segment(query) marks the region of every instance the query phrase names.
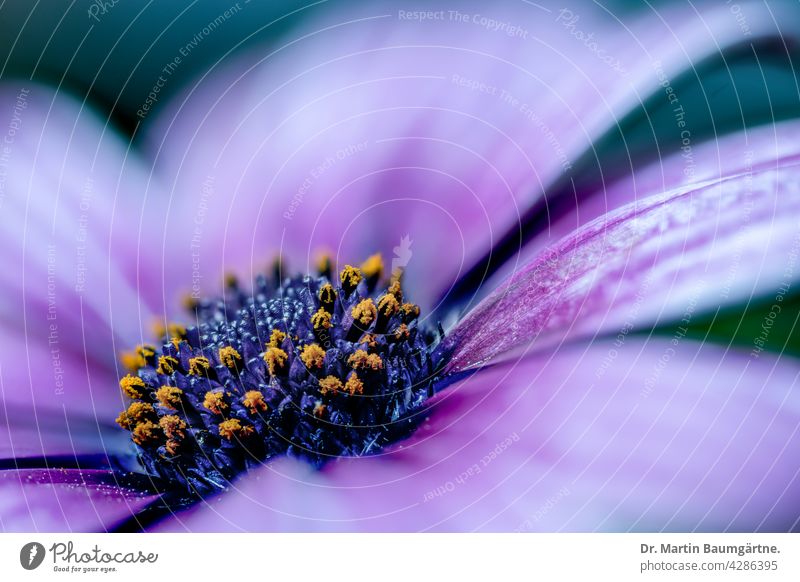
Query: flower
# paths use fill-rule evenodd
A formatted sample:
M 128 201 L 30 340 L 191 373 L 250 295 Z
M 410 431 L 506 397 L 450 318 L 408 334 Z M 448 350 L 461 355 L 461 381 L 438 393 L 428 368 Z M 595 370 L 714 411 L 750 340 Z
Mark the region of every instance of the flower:
M 687 159 L 678 125 L 678 150 L 657 164 L 632 157 L 603 188 L 590 189 L 594 144 L 607 139 L 620 117 L 638 114 L 637 94 L 682 100 L 691 88 L 676 92 L 680 71 L 741 39 L 736 22 L 723 9 L 692 20 L 672 13 L 646 19 L 622 35 L 589 8 L 534 19 L 499 7 L 491 22 L 524 22 L 530 39 L 475 18 L 420 22 L 418 18 L 370 15 L 320 24 L 301 45 L 208 77 L 147 132 L 152 164 L 146 163 L 90 112 L 42 87 L 4 88 L 0 99 L 15 117 L 4 183 L 4 210 L 5 264 L 0 391 L 3 401 L 3 527 L 11 529 L 306 530 L 461 530 L 796 529 L 798 517 L 798 365 L 791 359 L 694 342 L 680 330 L 662 339 L 634 333 L 753 297 L 771 296 L 778 307 L 797 277 L 797 122 L 780 123 L 704 142 L 693 123 Z M 381 450 L 371 450 L 362 431 L 348 432 L 334 462 L 308 461 L 263 439 L 258 419 L 280 405 L 257 379 L 238 395 L 224 383 L 257 363 L 265 386 L 318 383 L 320 400 L 299 399 L 309 423 L 324 423 L 342 402 L 358 403 L 393 378 L 410 399 L 389 398 L 408 431 L 382 436 Z M 249 323 L 264 326 L 258 353 L 202 334 L 240 323 L 254 297 L 267 307 Z M 250 292 L 231 278 L 210 290 L 210 272 L 251 272 L 266 248 L 280 249 L 283 259 Z M 289 264 L 313 274 L 310 248 L 338 248 L 335 258 L 321 262 L 322 281 L 292 279 Z M 170 460 L 187 446 L 198 447 L 192 480 L 168 473 Z M 193 320 L 171 325 L 172 298 L 189 286 Z M 398 249 L 390 265 L 373 257 L 365 268 L 345 267 L 337 279 L 332 266 L 366 258 L 376 249 Z M 194 505 L 176 505 L 161 485 L 188 482 Z M 753 5 L 753 37 L 771 39 L 776 31 Z M 391 360 L 369 350 L 396 338 L 402 346 Z M 332 363 L 323 335 L 338 339 L 346 357 Z M 574 191 L 564 187 L 563 173 L 580 168 Z M 297 299 L 288 319 L 268 312 Z M 209 450 L 196 432 L 202 425 L 214 439 Z M 159 320 L 158 346 L 145 322 Z M 131 440 L 152 452 L 133 457 Z M 303 304 L 301 292 L 314 290 L 313 306 Z M 377 406 L 380 429 L 390 408 Z M 596 44 L 583 42 L 587 30 L 596 30 Z M 447 326 L 443 338 L 435 332 L 439 318 Z M 242 453 L 266 446 L 254 459 Z M 630 38 L 648 44 L 639 53 Z M 402 269 L 401 287 L 390 275 Z

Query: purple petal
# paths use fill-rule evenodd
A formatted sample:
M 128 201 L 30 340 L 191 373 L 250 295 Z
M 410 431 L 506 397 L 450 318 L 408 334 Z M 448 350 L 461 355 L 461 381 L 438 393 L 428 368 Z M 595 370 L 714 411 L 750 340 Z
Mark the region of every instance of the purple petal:
M 558 244 L 550 247 L 489 295 L 450 332 L 445 342 L 453 350 L 449 368 L 460 371 L 526 346 L 540 349 L 561 341 L 590 337 L 599 333 L 626 334 L 635 329 L 687 318 L 697 311 L 708 310 L 784 288 L 800 276 L 800 270 L 794 268 L 800 248 L 800 226 L 798 222 L 800 165 L 743 174 L 703 185 L 687 187 L 631 204 L 587 225 Z
M 147 169 L 129 153 L 128 145 L 109 126 L 69 98 L 34 84 L 15 85 L 0 85 L 0 106 L 10 120 L 3 144 L 3 168 L 0 195 L 0 258 L 4 267 L 0 279 L 3 300 L 0 306 L 0 380 L 2 384 L 2 414 L 10 426 L 0 427 L 0 450 L 4 455 L 13 444 L 14 450 L 42 454 L 60 454 L 70 451 L 83 436 L 74 429 L 88 423 L 97 442 L 99 422 L 111 425 L 122 402 L 118 386 L 117 354 L 151 338 L 152 305 L 160 305 L 161 287 L 149 285 L 139 272 L 140 256 L 139 237 L 151 237 L 150 219 L 141 219 L 150 180 Z M 26 435 L 36 435 L 52 425 L 58 429 L 41 440 Z M 156 272 L 158 263 L 145 254 L 141 262 Z
M 629 340 L 622 343 L 600 342 L 587 348 L 574 347 L 479 371 L 439 395 L 428 422 L 407 441 L 380 456 L 339 460 L 318 473 L 291 459 L 272 463 L 236 482 L 234 490 L 158 525 L 159 531 L 319 531 L 447 531 L 738 530 L 751 531 L 792 529 L 800 516 L 800 460 L 795 453 L 800 442 L 800 398 L 797 361 L 761 359 L 685 340 Z
M 643 98 L 660 89 L 652 61 L 657 54 L 665 74 L 673 76 L 709 55 L 742 40 L 740 27 L 724 7 L 694 18 L 668 11 L 625 26 L 601 10 L 584 5 L 568 14 L 521 2 L 505 7 L 481 5 L 481 14 L 518 27 L 518 35 L 455 19 L 445 10 L 443 20 L 422 23 L 403 19 L 391 4 L 332 15 L 271 54 L 258 51 L 206 76 L 150 130 L 150 146 L 178 196 L 168 218 L 168 247 L 177 247 L 180 256 L 167 275 L 187 287 L 198 270 L 206 281 L 213 281 L 224 266 L 257 271 L 268 253 L 279 250 L 293 260 L 295 270 L 307 267 L 314 249 L 327 246 L 342 263 L 356 261 L 376 250 L 389 254 L 405 234 L 414 241 L 406 275 L 418 301 L 427 307 L 519 220 L 519 216 L 556 179 Z M 769 10 L 749 5 L 748 21 L 753 39 L 777 33 Z M 590 47 L 601 48 L 614 64 L 609 68 Z M 596 44 L 583 40 L 591 31 Z M 192 253 L 199 253 L 200 269 Z
M 796 138 L 800 128 L 800 122 L 789 121 L 746 130 L 703 143 L 693 144 L 689 152 L 675 154 L 641 169 L 603 188 L 592 195 L 583 197 L 576 206 L 550 223 L 547 229 L 525 246 L 518 256 L 489 278 L 473 299 L 482 299 L 523 265 L 534 259 L 543 249 L 607 213 L 628 204 L 643 200 L 654 193 L 667 191 L 697 183 L 778 167 L 800 157 L 800 150 Z
M 0 471 L 0 531 L 9 532 L 86 532 L 109 531 L 116 524 L 129 518 L 149 503 L 155 500 L 156 496 L 144 494 L 120 485 L 115 475 L 108 471 L 71 470 L 38 470 Z

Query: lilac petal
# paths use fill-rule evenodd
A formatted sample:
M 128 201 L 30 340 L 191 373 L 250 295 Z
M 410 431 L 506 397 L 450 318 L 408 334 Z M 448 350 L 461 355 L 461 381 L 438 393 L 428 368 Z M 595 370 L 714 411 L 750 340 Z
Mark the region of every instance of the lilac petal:
M 587 225 L 539 255 L 493 292 L 452 329 L 445 341 L 453 353 L 448 368 L 454 371 L 469 368 L 526 346 L 541 349 L 561 341 L 590 337 L 599 333 L 626 334 L 635 329 L 688 318 L 697 311 L 713 309 L 770 292 L 783 296 L 800 273 L 794 266 L 800 249 L 800 227 L 798 223 L 800 164 L 738 175 L 724 180 L 683 188 L 631 204 Z
M 139 282 L 139 237 L 151 237 L 149 222 L 140 220 L 150 179 L 147 169 L 128 151 L 129 145 L 98 118 L 67 97 L 39 85 L 0 85 L 0 107 L 11 119 L 4 141 L 0 204 L 0 258 L 4 267 L 0 279 L 3 300 L 0 306 L 0 382 L 2 386 L 0 455 L 42 455 L 82 453 L 91 445 L 96 453 L 107 449 L 100 426 L 110 426 L 123 404 L 118 384 L 117 354 L 151 338 L 149 327 L 162 288 Z M 157 263 L 145 254 L 143 262 L 157 271 Z
M 406 273 L 416 301 L 428 307 L 495 243 L 568 167 L 644 98 L 661 90 L 652 60 L 657 54 L 665 75 L 674 76 L 709 55 L 742 41 L 741 30 L 725 7 L 692 17 L 671 10 L 624 25 L 603 11 L 584 4 L 569 14 L 521 2 L 508 6 L 481 7 L 481 13 L 519 28 L 518 36 L 445 16 L 443 20 L 422 23 L 401 18 L 393 5 L 375 5 L 343 15 L 338 11 L 267 56 L 261 50 L 205 77 L 151 128 L 149 143 L 177 195 L 168 218 L 165 246 L 176 247 L 179 255 L 166 276 L 188 288 L 199 271 L 205 281 L 214 281 L 224 265 L 248 272 L 260 269 L 266 254 L 279 250 L 292 259 L 294 269 L 308 268 L 313 250 L 328 246 L 341 263 L 357 261 L 376 250 L 389 254 L 407 234 L 414 243 Z M 752 40 L 777 34 L 772 12 L 756 5 L 747 7 Z M 601 49 L 615 62 L 609 68 L 590 47 Z M 595 44 L 584 38 L 591 31 Z
M 607 213 L 631 203 L 644 200 L 653 193 L 664 192 L 680 187 L 688 187 L 692 184 L 779 167 L 790 161 L 800 159 L 800 150 L 796 137 L 800 129 L 800 122 L 792 120 L 746 130 L 711 141 L 695 144 L 686 152 L 675 154 L 641 169 L 601 189 L 593 195 L 581 198 L 580 203 L 550 223 L 547 229 L 524 247 L 514 261 L 510 261 L 489 278 L 473 299 L 482 299 L 523 265 L 534 259 L 543 249 Z
M 117 475 L 109 471 L 64 469 L 60 470 L 36 470 L 0 471 L 0 531 L 9 532 L 95 532 L 109 531 L 117 524 L 129 518 L 158 497 L 120 485 Z
M 600 342 L 588 347 L 575 346 L 478 371 L 437 396 L 429 421 L 409 439 L 380 456 L 338 460 L 317 472 L 289 459 L 272 463 L 238 481 L 232 491 L 161 523 L 156 529 L 170 531 L 423 531 L 513 531 L 738 530 L 751 531 L 792 529 L 800 516 L 800 460 L 794 452 L 800 444 L 800 398 L 797 361 L 754 357 L 688 341 L 629 339 L 622 343 Z

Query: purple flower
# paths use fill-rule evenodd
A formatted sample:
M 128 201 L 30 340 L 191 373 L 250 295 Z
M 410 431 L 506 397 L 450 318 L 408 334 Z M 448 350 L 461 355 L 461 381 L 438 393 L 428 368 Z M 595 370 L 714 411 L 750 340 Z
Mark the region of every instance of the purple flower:
M 294 43 L 214 69 L 155 119 L 143 118 L 143 156 L 80 104 L 36 85 L 4 86 L 0 94 L 8 125 L 0 162 L 4 272 L 0 335 L 0 464 L 0 523 L 5 530 L 378 530 L 792 530 L 800 518 L 798 363 L 764 352 L 765 336 L 744 351 L 688 339 L 685 329 L 698 314 L 763 296 L 775 305 L 762 328 L 767 336 L 799 271 L 797 122 L 784 122 L 705 140 L 692 123 L 681 72 L 743 42 L 773 46 L 782 33 L 769 7 L 747 5 L 748 35 L 725 7 L 694 17 L 665 12 L 622 27 L 611 15 L 588 8 L 552 11 L 524 3 L 510 10 L 406 12 L 331 15 Z M 594 146 L 610 138 L 648 96 L 668 104 L 671 149 L 651 164 L 631 150 L 609 167 Z M 296 272 L 316 273 L 313 250 L 330 248 L 333 265 L 357 264 L 377 249 L 385 254 L 382 279 L 376 262 L 323 279 L 292 278 Z M 189 294 L 185 327 L 171 327 L 181 291 Z M 599 183 L 588 170 L 570 183 L 563 176 L 586 166 L 602 169 Z M 672 337 L 639 333 L 677 321 Z M 266 269 L 274 249 L 287 267 Z

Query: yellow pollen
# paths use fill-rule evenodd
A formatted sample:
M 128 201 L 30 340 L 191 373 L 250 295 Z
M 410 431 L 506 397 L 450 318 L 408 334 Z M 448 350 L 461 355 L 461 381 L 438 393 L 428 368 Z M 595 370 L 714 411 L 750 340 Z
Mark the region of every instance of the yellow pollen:
M 192 311 L 199 306 L 199 300 L 190 293 L 184 293 L 181 298 L 181 303 L 182 307 L 188 311 Z
M 311 344 L 304 347 L 300 356 L 304 364 L 309 368 L 322 368 L 326 352 L 318 344 Z
M 130 404 L 127 410 L 122 412 L 117 418 L 116 421 L 122 428 L 130 430 L 131 427 L 142 422 L 155 414 L 155 410 L 150 404 L 136 401 Z
M 156 424 L 149 420 L 140 423 L 135 426 L 132 432 L 132 436 L 133 440 L 136 444 L 141 445 L 155 441 L 159 438 L 159 428 Z
M 345 390 L 352 395 L 359 394 L 363 394 L 363 384 L 360 380 L 354 371 L 349 377 L 345 385 Z
M 385 294 L 378 301 L 378 311 L 387 318 L 392 316 L 397 313 L 400 308 L 400 305 L 394 295 L 390 294 Z
M 377 316 L 377 310 L 371 298 L 368 298 L 363 300 L 359 303 L 351 310 L 351 314 L 355 321 L 360 323 L 362 328 L 368 327 Z
M 387 290 L 388 293 L 392 295 L 396 298 L 398 302 L 403 302 L 403 294 L 399 277 L 393 277 L 391 282 Z
M 267 347 L 279 347 L 286 338 L 286 333 L 285 333 L 278 329 L 273 329 L 271 333 L 270 339 Z
M 244 425 L 237 419 L 229 419 L 219 424 L 219 428 L 220 436 L 232 441 L 233 437 L 245 438 L 253 434 L 254 428 L 248 425 Z
M 176 455 L 180 449 L 182 443 L 178 440 L 169 439 L 165 444 L 165 448 L 170 455 Z
M 402 324 L 394 330 L 393 335 L 396 340 L 399 341 L 407 340 L 410 336 L 409 330 L 406 324 Z
M 327 408 L 328 407 L 320 402 L 317 402 L 313 410 L 313 415 L 318 418 L 322 418 L 325 414 Z
M 329 253 L 323 252 L 318 254 L 316 261 L 316 265 L 317 271 L 321 274 L 329 274 L 333 270 L 332 263 L 332 259 Z
M 378 279 L 382 276 L 384 267 L 382 256 L 380 253 L 376 253 L 367 258 L 361 266 L 361 269 L 365 277 L 372 279 Z
M 189 359 L 189 374 L 192 375 L 199 376 L 203 375 L 208 372 L 211 366 L 209 361 L 207 357 L 201 356 Z
M 225 401 L 224 396 L 224 392 L 220 391 L 210 391 L 205 394 L 203 406 L 214 414 L 223 414 L 228 409 L 228 405 Z
M 184 339 L 186 332 L 186 327 L 180 324 L 170 322 L 165 326 L 161 320 L 156 320 L 153 324 L 153 330 L 156 336 L 159 338 L 166 336 L 172 338 L 176 337 L 180 339 Z
M 259 412 L 266 412 L 268 407 L 261 392 L 254 390 L 245 393 L 242 403 L 249 410 L 251 414 L 256 414 Z
M 341 390 L 343 386 L 341 381 L 336 377 L 331 375 L 319 380 L 320 392 L 323 396 L 329 393 L 335 393 Z
M 175 372 L 175 370 L 179 364 L 179 361 L 175 358 L 171 356 L 161 356 L 158 361 L 158 365 L 157 372 L 164 375 L 170 375 Z
M 357 350 L 348 358 L 348 364 L 355 369 L 360 369 L 369 368 L 373 370 L 379 370 L 383 368 L 383 363 L 380 357 L 376 354 L 369 354 L 363 350 Z
M 156 392 L 156 397 L 163 406 L 170 409 L 177 409 L 180 405 L 183 392 L 180 388 L 164 385 L 159 388 Z
M 320 301 L 323 305 L 331 306 L 334 302 L 336 298 L 336 293 L 333 287 L 330 283 L 326 283 L 319 289 L 318 293 L 318 297 Z
M 180 337 L 174 336 L 170 338 L 170 343 L 176 348 L 174 349 L 178 349 L 180 348 L 180 344 L 183 340 Z
M 228 368 L 233 370 L 237 368 L 238 362 L 242 360 L 240 353 L 234 348 L 230 346 L 226 346 L 219 349 L 219 357 L 221 362 Z
M 343 286 L 347 289 L 353 289 L 359 284 L 363 277 L 360 269 L 346 264 L 340 274 L 340 280 Z
M 151 346 L 145 344 L 136 346 L 135 350 L 122 353 L 120 357 L 123 366 L 132 371 L 137 371 L 138 369 L 147 365 L 147 360 L 155 355 L 155 349 Z
M 377 337 L 375 334 L 369 333 L 365 333 L 361 338 L 358 343 L 362 343 L 366 344 L 368 348 L 374 349 L 378 346 Z
M 413 319 L 419 316 L 420 312 L 420 307 L 412 303 L 403 303 L 400 309 L 401 312 L 406 318 Z
M 120 386 L 123 392 L 129 397 L 134 399 L 141 398 L 145 388 L 145 383 L 141 378 L 131 375 L 127 375 L 120 380 Z
M 314 330 L 319 331 L 323 329 L 329 329 L 332 325 L 331 318 L 331 314 L 327 312 L 324 308 L 320 308 L 317 312 L 312 315 L 311 320 Z
M 266 351 L 263 357 L 268 366 L 268 368 L 270 375 L 274 376 L 278 370 L 282 369 L 285 365 L 288 357 L 285 351 L 277 347 L 269 347 Z
M 175 440 L 182 440 L 185 436 L 185 431 L 187 427 L 186 423 L 176 415 L 167 415 L 159 418 L 159 425 L 168 439 Z
M 230 288 L 234 288 L 238 286 L 238 280 L 237 276 L 233 273 L 226 273 L 224 276 L 224 282 L 225 286 Z

